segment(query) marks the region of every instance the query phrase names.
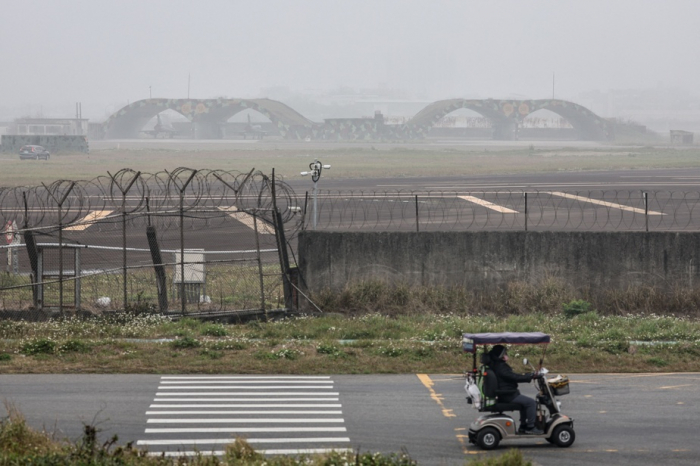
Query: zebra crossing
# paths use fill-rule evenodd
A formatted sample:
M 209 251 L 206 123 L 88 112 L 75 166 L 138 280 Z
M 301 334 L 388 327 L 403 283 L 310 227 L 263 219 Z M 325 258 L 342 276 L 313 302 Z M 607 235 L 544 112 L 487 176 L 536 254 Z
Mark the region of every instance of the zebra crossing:
M 137 441 L 138 446 L 148 449 L 149 455 L 160 456 L 224 455 L 223 446 L 234 441 L 237 436 L 243 438 L 260 453 L 272 455 L 296 455 L 351 450 L 339 395 L 330 376 L 162 376 L 153 402 L 146 413 L 147 423 L 143 439 Z

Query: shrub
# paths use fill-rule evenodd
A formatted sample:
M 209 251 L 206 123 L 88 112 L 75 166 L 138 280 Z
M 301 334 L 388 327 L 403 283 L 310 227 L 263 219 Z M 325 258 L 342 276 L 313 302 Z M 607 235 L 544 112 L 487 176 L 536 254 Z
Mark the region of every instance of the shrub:
M 13 358 L 12 357 L 10 354 L 6 353 L 0 353 L 0 361 L 9 361 Z
M 562 308 L 564 316 L 568 318 L 572 318 L 584 314 L 586 314 L 592 311 L 591 307 L 592 305 L 588 301 L 582 300 L 573 300 L 568 303 L 562 304 Z
M 331 344 L 325 343 L 320 343 L 316 348 L 317 353 L 322 354 L 334 355 L 340 352 L 337 346 Z
M 224 337 L 228 335 L 228 333 L 223 325 L 218 324 L 216 325 L 208 325 L 202 328 L 201 334 L 206 336 L 219 337 Z
M 196 339 L 189 336 L 184 336 L 186 337 L 179 338 L 171 342 L 171 346 L 176 349 L 182 349 L 195 348 L 201 345 L 200 341 Z
M 647 358 L 647 362 L 652 365 L 659 367 L 663 367 L 668 365 L 669 364 L 665 359 L 658 357 L 652 357 L 648 359 Z
M 85 353 L 89 352 L 90 346 L 84 342 L 80 340 L 69 340 L 64 343 L 58 347 L 58 351 L 62 353 L 72 352 Z
M 510 449 L 509 451 L 499 456 L 482 459 L 477 459 L 469 462 L 467 466 L 532 466 L 532 462 L 523 458 L 522 453 L 516 449 Z
M 28 355 L 47 354 L 51 354 L 55 353 L 57 345 L 55 341 L 47 339 L 38 339 L 26 343 L 22 346 L 21 350 L 24 354 Z

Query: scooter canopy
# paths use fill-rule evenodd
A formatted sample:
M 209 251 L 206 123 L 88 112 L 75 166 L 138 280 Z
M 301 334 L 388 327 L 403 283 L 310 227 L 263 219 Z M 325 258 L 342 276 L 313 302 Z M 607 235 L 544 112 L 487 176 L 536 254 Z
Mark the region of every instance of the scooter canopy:
M 463 336 L 462 345 L 465 352 L 475 353 L 477 345 L 510 344 L 522 345 L 527 344 L 546 344 L 550 343 L 550 335 L 539 332 L 505 332 L 501 333 L 474 333 L 476 334 L 464 333 Z

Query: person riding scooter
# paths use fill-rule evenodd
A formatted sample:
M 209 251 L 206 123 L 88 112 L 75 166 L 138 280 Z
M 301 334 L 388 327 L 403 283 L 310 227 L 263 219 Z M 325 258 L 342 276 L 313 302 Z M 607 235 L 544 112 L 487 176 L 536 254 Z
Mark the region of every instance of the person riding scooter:
M 536 374 L 531 373 L 527 374 L 517 374 L 513 370 L 507 363 L 508 359 L 507 348 L 502 345 L 495 345 L 489 352 L 491 362 L 490 367 L 496 375 L 498 383 L 498 398 L 499 402 L 508 403 L 514 403 L 520 405 L 520 427 L 518 433 L 525 434 L 540 435 L 544 432 L 535 426 L 536 414 L 536 403 L 534 399 L 525 396 L 520 393 L 518 389 L 518 383 L 530 383 Z

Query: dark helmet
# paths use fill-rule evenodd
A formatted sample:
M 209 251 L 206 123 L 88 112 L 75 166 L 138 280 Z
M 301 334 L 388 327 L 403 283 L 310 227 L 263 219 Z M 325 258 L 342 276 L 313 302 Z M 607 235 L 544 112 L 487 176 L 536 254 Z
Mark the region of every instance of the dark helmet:
M 507 349 L 505 346 L 501 345 L 495 345 L 489 352 L 490 355 L 493 360 L 501 360 L 507 353 Z

